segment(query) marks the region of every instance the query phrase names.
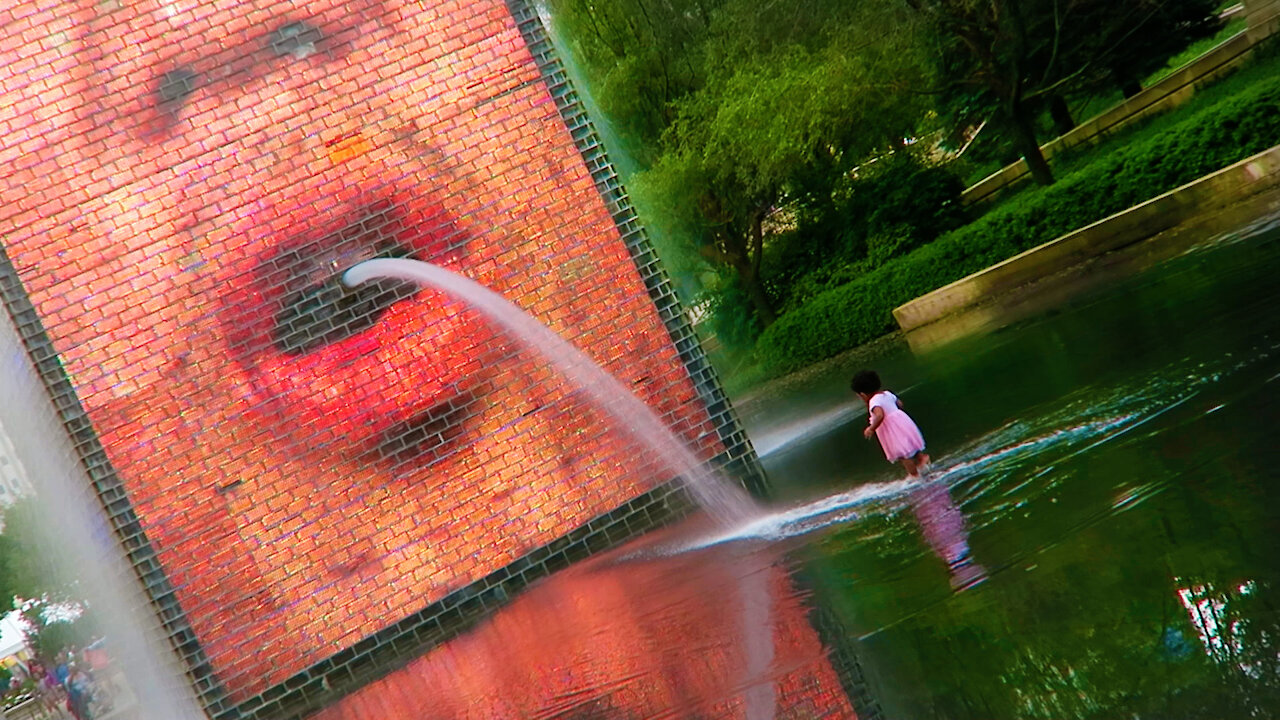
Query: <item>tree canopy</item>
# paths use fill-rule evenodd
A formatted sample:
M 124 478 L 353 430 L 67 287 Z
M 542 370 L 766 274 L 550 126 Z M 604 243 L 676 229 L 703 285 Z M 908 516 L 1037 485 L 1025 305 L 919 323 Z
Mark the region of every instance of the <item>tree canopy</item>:
M 28 625 L 28 639 L 33 648 L 49 657 L 67 644 L 82 644 L 89 636 L 92 622 L 85 613 L 87 605 L 77 582 L 69 552 L 53 543 L 44 528 L 44 516 L 38 503 L 33 497 L 23 497 L 3 511 L 3 530 L 0 534 L 0 603 L 21 611 Z
M 645 146 L 639 154 L 644 168 L 633 184 L 640 214 L 648 225 L 687 236 L 704 262 L 727 273 L 750 301 L 758 323 L 770 324 L 776 312 L 760 278 L 766 216 L 780 204 L 813 187 L 813 177 L 826 174 L 825 186 L 862 160 L 912 132 L 920 108 L 899 98 L 891 85 L 875 75 L 873 63 L 884 46 L 870 42 L 874 22 L 863 5 L 835 0 L 805 0 L 788 4 L 725 0 L 655 2 L 632 0 L 607 5 L 577 0 L 552 0 L 552 11 L 593 81 L 593 96 L 628 140 Z
M 1215 0 L 900 0 L 882 4 L 858 0 L 796 0 L 787 3 L 733 0 L 547 0 L 559 36 L 566 38 L 598 105 L 640 169 L 628 182 L 642 220 L 664 237 L 680 238 L 692 259 L 714 272 L 714 291 L 743 298 L 756 330 L 773 323 L 783 296 L 768 276 L 767 255 L 812 256 L 813 252 L 792 252 L 782 246 L 798 241 L 851 254 L 838 262 L 853 265 L 870 251 L 867 242 L 837 242 L 815 236 L 870 217 L 866 202 L 848 202 L 849 194 L 878 192 L 876 183 L 860 183 L 874 163 L 939 130 L 971 127 L 986 121 L 1013 144 L 1039 183 L 1053 183 L 1053 173 L 1039 150 L 1038 114 L 1052 106 L 1063 119 L 1062 96 L 1091 92 L 1103 84 L 1127 87 L 1193 38 L 1213 30 Z M 914 154 L 928 162 L 937 160 L 936 139 L 915 145 Z M 880 248 L 907 247 L 930 238 L 879 243 Z M 921 215 L 937 214 L 937 208 L 921 208 Z
M 71 602 L 77 599 L 77 587 L 69 558 L 49 541 L 42 529 L 43 517 L 36 500 L 25 496 L 3 510 L 3 530 L 0 534 L 0 597 L 9 600 L 16 597 L 25 600 L 48 600 L 54 602 Z
M 722 3 L 718 0 L 550 0 L 549 5 L 561 34 L 569 40 L 574 58 L 587 69 L 593 97 L 627 144 L 627 149 L 643 163 L 653 161 L 663 130 L 674 120 L 673 102 L 704 85 L 704 64 L 700 55 L 711 11 Z
M 1138 79 L 1159 66 L 1191 40 L 1212 32 L 1216 28 L 1215 0 L 969 0 L 902 0 L 918 17 L 924 30 L 920 39 L 933 48 L 925 56 L 943 108 L 994 115 L 1027 164 L 1034 179 L 1041 184 L 1052 184 L 1053 174 L 1039 149 L 1040 142 L 1034 121 L 1037 109 L 1059 93 L 1092 89 L 1111 82 L 1131 93 Z

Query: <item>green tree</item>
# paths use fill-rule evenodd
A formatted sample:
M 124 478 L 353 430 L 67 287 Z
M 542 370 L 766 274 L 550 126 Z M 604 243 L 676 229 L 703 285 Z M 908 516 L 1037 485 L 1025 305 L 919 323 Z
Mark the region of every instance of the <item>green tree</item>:
M 75 576 L 72 561 L 67 549 L 59 546 L 49 537 L 41 508 L 35 498 L 25 496 L 3 511 L 3 530 L 0 534 L 0 603 L 21 610 L 27 625 L 27 638 L 32 647 L 47 658 L 67 644 L 83 644 L 90 636 L 91 620 L 84 614 L 87 607 Z
M 42 510 L 35 498 L 29 496 L 20 499 L 3 511 L 3 530 L 0 534 L 0 598 L 19 598 L 25 600 L 46 600 L 57 603 L 77 602 L 80 596 L 73 565 L 68 549 L 58 546 L 48 535 Z
M 1038 183 L 1052 184 L 1054 176 L 1041 151 L 1035 120 L 1039 110 L 1065 92 L 1094 88 L 1101 83 L 1114 83 L 1131 90 L 1135 79 L 1161 64 L 1189 41 L 1213 30 L 1212 0 L 1031 0 L 903 0 L 922 23 L 919 41 L 933 48 L 926 72 L 933 82 L 925 91 L 938 93 L 943 111 L 952 116 L 993 114 Z
M 1086 92 L 1102 86 L 1113 86 L 1121 90 L 1125 97 L 1131 97 L 1142 89 L 1141 80 L 1164 66 L 1170 58 L 1195 41 L 1213 35 L 1223 24 L 1216 14 L 1219 0 L 1129 0 L 1125 2 L 1092 2 L 1085 7 L 1086 17 L 1081 18 L 1082 31 L 1075 58 L 1070 59 L 1087 70 L 1069 90 Z
M 88 645 L 101 634 L 99 625 L 90 613 L 83 612 L 74 618 L 49 619 L 38 613 L 24 613 L 28 626 L 27 641 L 39 658 L 54 659 L 63 649 L 73 646 L 82 648 Z
M 869 155 L 885 151 L 913 129 L 920 108 L 903 101 L 876 72 L 875 64 L 858 47 L 877 47 L 865 39 L 870 29 L 856 4 L 814 0 L 790 5 L 729 2 L 712 14 L 704 51 L 705 85 L 673 102 L 675 116 L 661 137 L 661 150 L 648 170 L 637 175 L 634 188 L 645 224 L 685 234 L 709 265 L 727 272 L 749 300 L 760 326 L 771 325 L 777 314 L 760 273 L 767 236 L 765 221 L 778 206 L 809 196 L 829 197 L 835 183 Z
M 674 119 L 673 102 L 704 84 L 704 66 L 701 57 L 712 10 L 720 5 L 720 0 L 549 0 L 548 5 L 558 32 L 569 41 L 573 58 L 584 69 L 593 97 L 623 141 L 629 154 L 645 166 L 656 156 L 660 136 Z
M 1039 147 L 1033 112 L 1037 95 L 1058 88 L 1051 74 L 1058 63 L 1058 50 L 1073 19 L 1069 17 L 1070 1 L 1061 6 L 1053 0 L 993 0 L 984 3 L 971 0 L 903 0 L 924 22 L 922 41 L 933 45 L 931 73 L 944 106 L 950 105 L 951 114 L 993 112 L 1037 182 L 1046 186 L 1054 181 L 1053 174 Z
M 903 10 L 844 0 L 798 0 L 788 3 L 760 3 L 753 0 L 623 0 L 605 4 L 590 0 L 550 0 L 553 23 L 585 75 L 594 99 L 641 169 L 629 182 L 640 216 L 657 237 L 677 238 L 692 252 L 663 254 L 683 260 L 682 272 L 717 276 L 722 298 L 745 297 L 755 329 L 771 324 L 777 313 L 760 265 L 771 234 L 767 221 L 781 207 L 805 206 L 810 213 L 837 213 L 832 193 L 863 160 L 885 152 L 913 132 L 926 105 L 921 95 L 903 95 L 879 73 L 888 56 L 898 58 L 895 81 L 905 81 L 924 64 L 904 60 L 920 44 L 896 40 L 913 17 Z

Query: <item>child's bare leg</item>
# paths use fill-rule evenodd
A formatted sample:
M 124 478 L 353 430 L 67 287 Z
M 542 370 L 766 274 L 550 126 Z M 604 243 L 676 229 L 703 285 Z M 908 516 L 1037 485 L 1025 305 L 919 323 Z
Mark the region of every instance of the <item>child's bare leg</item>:
M 909 477 L 914 477 L 918 475 L 919 467 L 917 461 L 919 455 L 909 458 L 903 458 L 901 462 Z

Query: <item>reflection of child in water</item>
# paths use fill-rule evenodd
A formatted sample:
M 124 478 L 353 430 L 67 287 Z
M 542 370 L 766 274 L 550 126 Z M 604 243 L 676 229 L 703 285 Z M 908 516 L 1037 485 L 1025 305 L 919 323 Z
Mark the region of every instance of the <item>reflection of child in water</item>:
M 869 425 L 864 431 L 864 437 L 869 438 L 875 433 L 889 462 L 901 462 L 909 477 L 918 477 L 919 473 L 929 462 L 929 457 L 925 450 L 925 444 L 920 431 L 911 417 L 904 412 L 902 403 L 897 396 L 881 387 L 881 381 L 876 371 L 864 370 L 855 374 L 851 383 L 851 389 L 868 404 Z
M 963 514 L 954 503 L 946 486 L 941 483 L 928 483 L 915 488 L 908 497 L 913 513 L 921 527 L 925 541 L 936 554 L 947 563 L 952 587 L 957 591 L 969 588 L 984 581 L 987 576 L 985 568 L 972 560 L 968 543 L 968 535 Z M 868 439 L 874 434 L 879 441 L 887 459 L 891 462 L 901 462 L 911 479 L 917 478 L 930 461 L 921 432 L 893 393 L 883 389 L 878 374 L 870 369 L 855 373 L 850 388 L 868 404 L 869 423 L 863 434 Z
M 947 565 L 952 588 L 958 591 L 972 587 L 987 579 L 987 569 L 972 558 L 968 540 L 969 534 L 962 511 L 956 506 L 946 485 L 941 482 L 930 482 L 917 487 L 910 492 L 908 499 L 912 511 L 921 528 L 924 539 L 929 546 Z

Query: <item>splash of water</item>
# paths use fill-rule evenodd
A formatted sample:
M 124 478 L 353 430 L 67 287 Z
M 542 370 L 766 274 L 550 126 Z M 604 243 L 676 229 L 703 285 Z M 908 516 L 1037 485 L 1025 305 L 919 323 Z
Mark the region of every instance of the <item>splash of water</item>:
M 34 490 L 41 521 L 35 529 L 42 534 L 42 548 L 26 548 L 22 551 L 46 553 L 39 561 L 51 576 L 58 566 L 75 569 L 77 586 L 101 622 L 114 663 L 123 676 L 115 698 L 124 715 L 139 720 L 202 720 L 206 719 L 173 646 L 166 637 L 172 630 L 162 625 L 154 606 L 92 489 L 93 483 L 54 402 L 24 348 L 17 329 L 5 313 L 0 313 L 0 377 L 5 378 L 5 401 L 0 404 L 0 437 L 10 436 L 18 441 L 0 450 L 11 461 L 11 470 Z
M 868 506 L 898 500 L 911 491 L 937 481 L 933 479 L 907 478 L 897 481 L 863 485 L 848 491 L 820 498 L 804 504 L 763 513 L 736 524 L 718 528 L 712 532 L 689 538 L 684 538 L 669 545 L 646 549 L 633 557 L 637 559 L 696 551 L 728 543 L 747 542 L 761 542 L 776 543 L 813 534 L 829 528 L 857 520 L 865 515 Z
M 373 259 L 356 264 L 343 274 L 342 282 L 350 288 L 375 278 L 393 278 L 431 287 L 463 301 L 483 314 L 516 339 L 528 344 L 553 363 L 568 380 L 583 391 L 640 445 L 657 455 L 669 471 L 681 479 L 697 503 L 712 517 L 722 523 L 739 522 L 755 514 L 756 505 L 743 491 L 711 469 L 662 423 L 651 409 L 585 354 L 503 296 L 472 280 L 430 263 L 406 259 Z

